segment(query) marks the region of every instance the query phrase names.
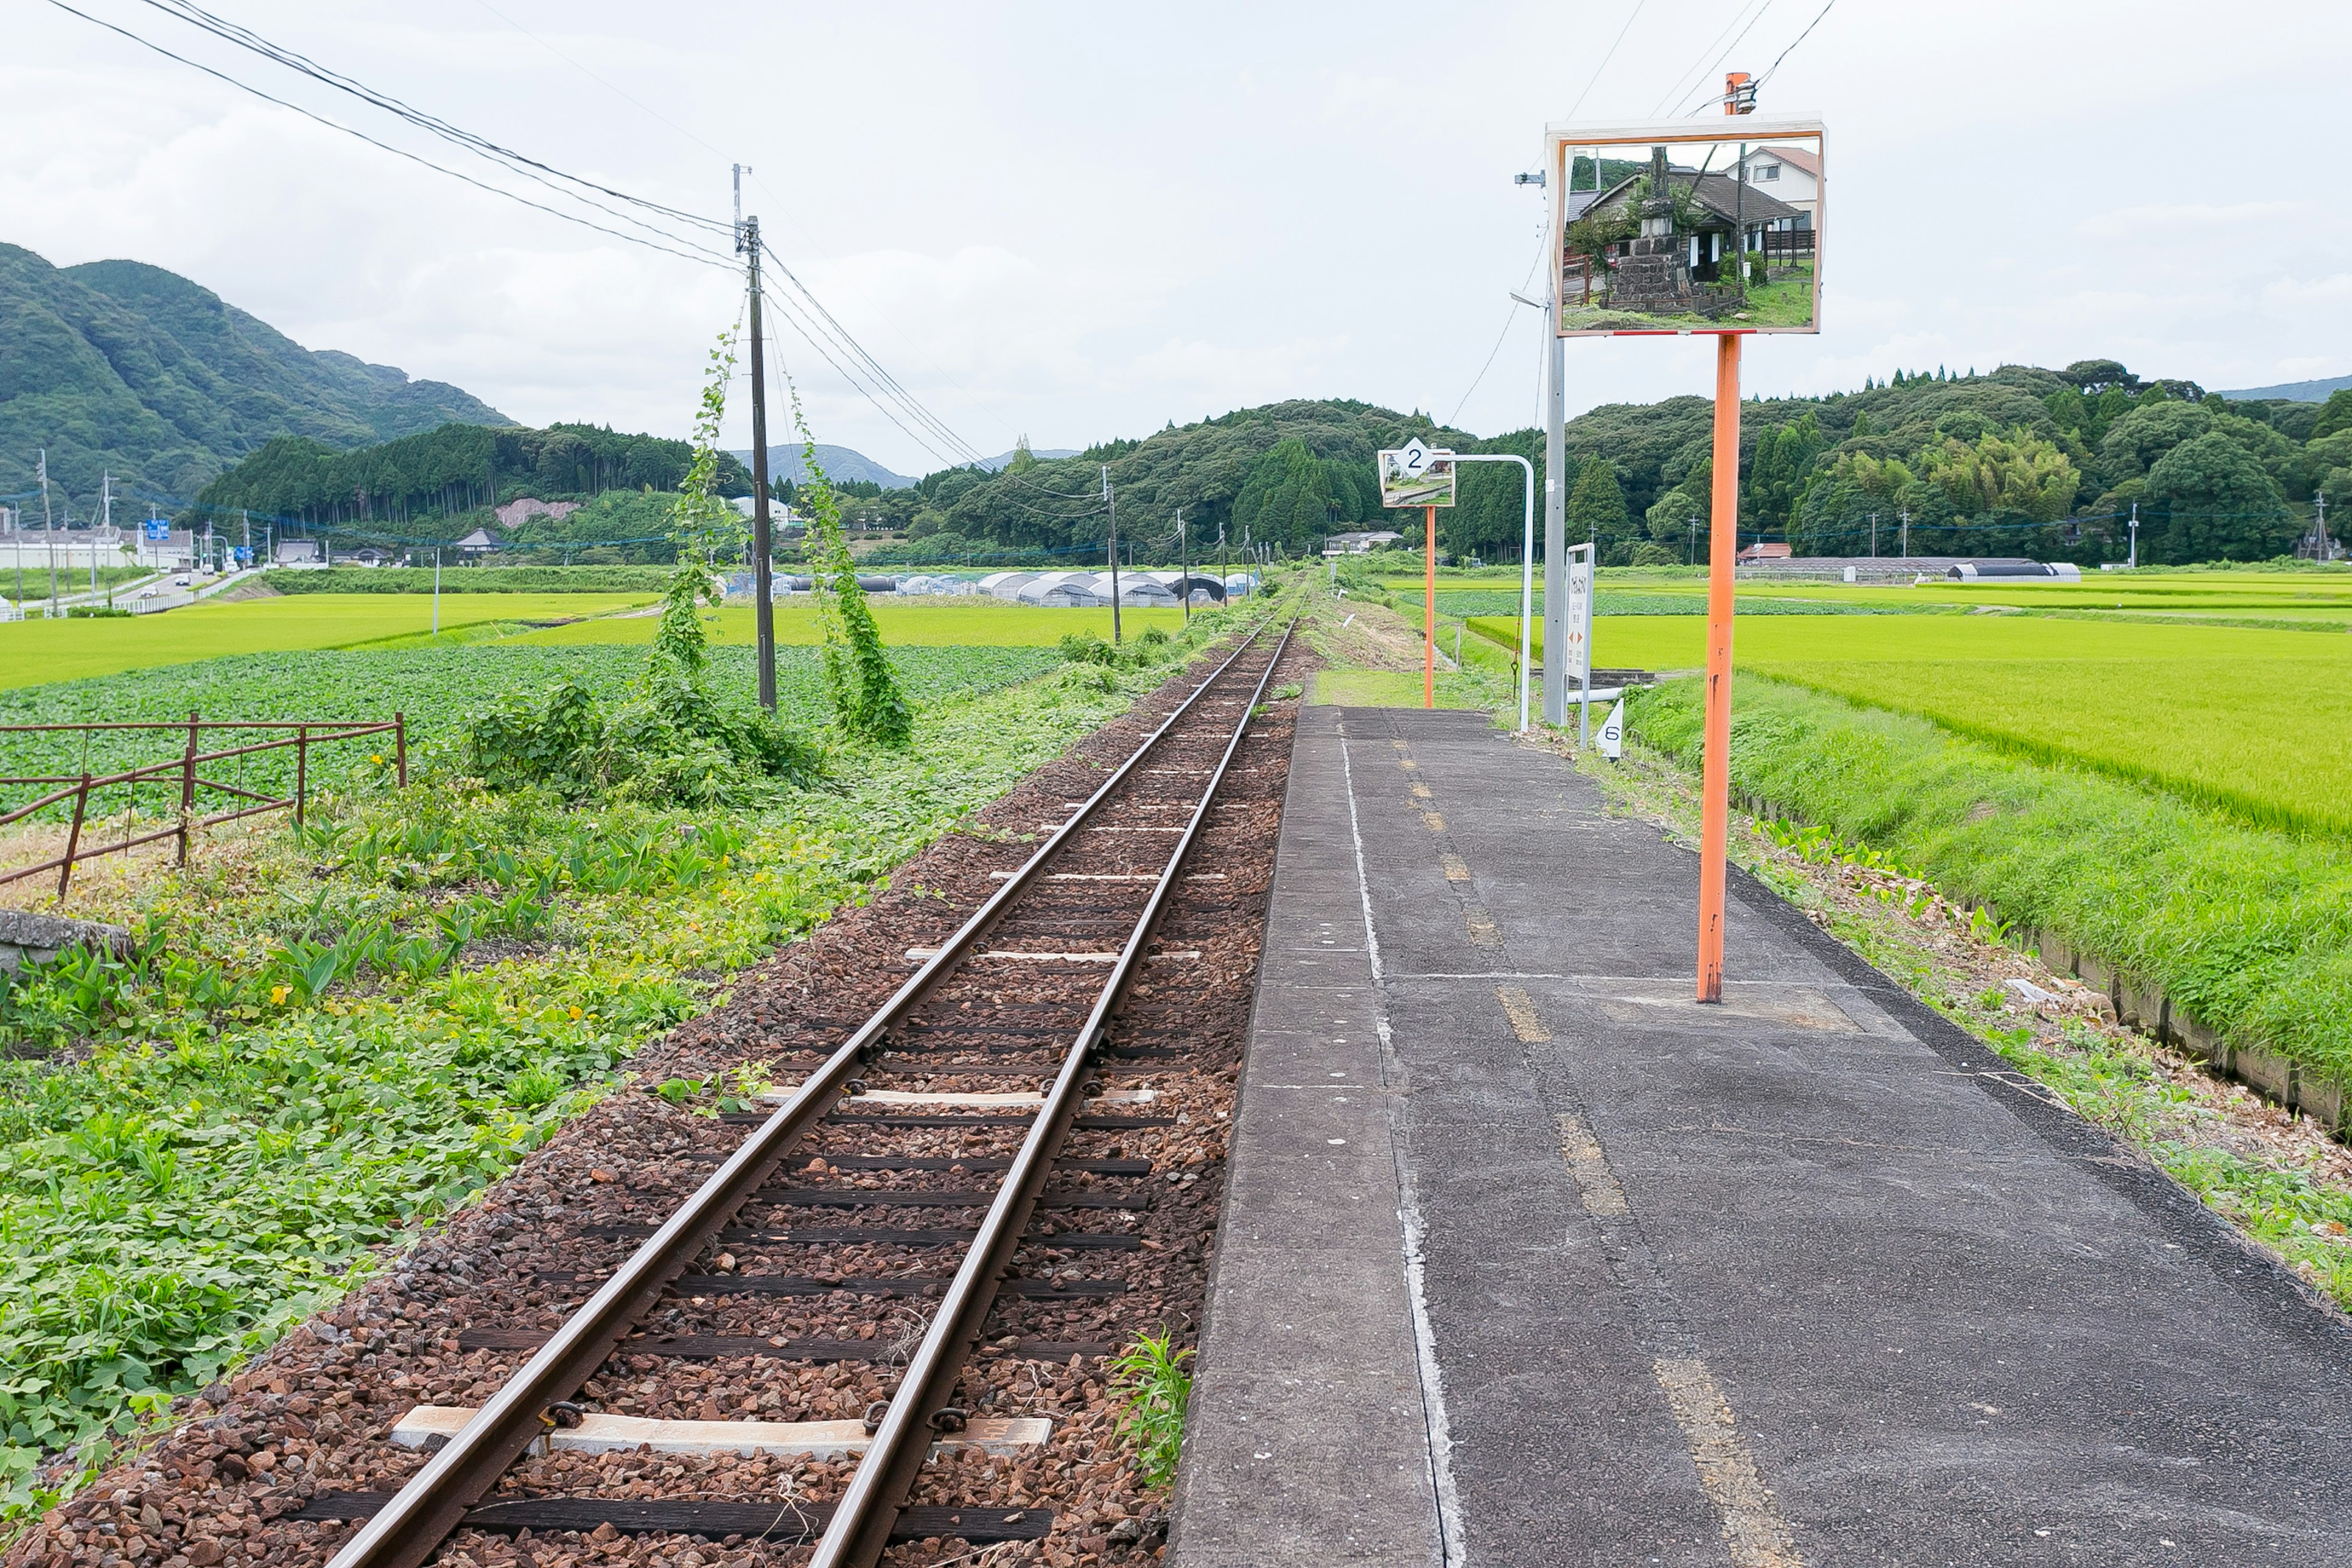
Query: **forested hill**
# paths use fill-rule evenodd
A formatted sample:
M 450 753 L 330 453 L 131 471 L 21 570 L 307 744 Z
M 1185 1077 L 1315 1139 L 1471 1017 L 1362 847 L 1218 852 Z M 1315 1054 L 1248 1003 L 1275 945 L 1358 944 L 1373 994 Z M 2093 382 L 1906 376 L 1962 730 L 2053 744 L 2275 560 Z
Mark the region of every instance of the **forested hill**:
M 2143 562 L 2269 558 L 2292 551 L 2308 526 L 2314 495 L 2352 500 L 2352 391 L 2322 405 L 2279 400 L 2228 401 L 2183 380 L 2144 381 L 2113 361 L 2084 361 L 2060 371 L 2010 365 L 1985 375 L 1923 373 L 1830 396 L 1750 401 L 1742 409 L 1741 541 L 1788 540 L 1801 553 L 1852 554 L 1897 552 L 1906 512 L 1911 553 L 2024 554 L 2090 563 L 2125 556 L 2136 510 Z M 1199 541 L 1247 536 L 1300 552 L 1344 528 L 1419 527 L 1420 519 L 1378 509 L 1372 454 L 1412 435 L 1465 452 L 1517 452 L 1543 468 L 1542 440 L 1532 428 L 1482 440 L 1414 415 L 1348 400 L 1297 401 L 1258 406 L 988 475 L 968 468 L 939 473 L 882 499 L 884 509 L 941 555 L 1016 548 L 1073 548 L 1105 538 L 1100 471 L 1110 470 L 1121 534 L 1152 543 L 1171 534 L 1180 506 Z M 1711 404 L 1695 396 L 1593 409 L 1567 426 L 1571 539 L 1596 539 L 1608 563 L 1677 561 L 1706 550 L 1710 521 Z M 1490 560 L 1506 558 L 1521 539 L 1522 484 L 1513 465 L 1468 467 L 1459 508 L 1440 514 L 1442 548 Z
M 113 259 L 58 268 L 23 247 L 0 244 L 0 493 L 31 489 L 37 449 L 47 447 L 52 481 L 83 510 L 108 468 L 131 489 L 184 498 L 274 437 L 294 434 L 338 449 L 373 443 L 456 422 L 509 425 L 505 416 L 460 389 L 331 351 L 310 351 L 187 279 L 142 263 Z

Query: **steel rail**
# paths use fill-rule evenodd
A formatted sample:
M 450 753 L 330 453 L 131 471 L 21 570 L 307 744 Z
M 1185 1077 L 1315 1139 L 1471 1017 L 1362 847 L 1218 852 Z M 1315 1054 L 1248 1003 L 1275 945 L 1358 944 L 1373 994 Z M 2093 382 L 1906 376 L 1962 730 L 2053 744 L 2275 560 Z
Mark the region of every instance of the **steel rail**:
M 960 962 L 1002 912 L 1139 763 L 1255 642 L 1271 619 L 1251 628 L 1240 644 L 971 917 L 680 1206 L 414 1477 L 331 1559 L 328 1568 L 419 1568 L 506 1469 L 549 1427 L 548 1407 L 575 1394 L 678 1274 L 768 1179 L 802 1136 L 835 1109 L 858 1068 L 880 1049 L 887 1032 Z
M 951 1279 L 808 1564 L 808 1568 L 873 1568 L 879 1561 L 934 1436 L 934 1417 L 946 1406 L 1083 1100 L 1083 1087 L 1095 1047 L 1107 1037 L 1108 1019 L 1141 960 L 1145 947 L 1295 629 L 1295 615 L 1278 642 L 1202 794 L 1077 1036 L 955 1276 Z

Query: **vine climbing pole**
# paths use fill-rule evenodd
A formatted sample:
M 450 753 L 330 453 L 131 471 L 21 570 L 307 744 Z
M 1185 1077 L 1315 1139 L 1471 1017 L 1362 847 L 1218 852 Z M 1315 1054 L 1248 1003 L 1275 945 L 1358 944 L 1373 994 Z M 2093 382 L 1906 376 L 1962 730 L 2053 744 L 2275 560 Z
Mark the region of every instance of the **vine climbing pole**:
M 1713 440 L 1708 611 L 1705 700 L 1696 1000 L 1703 1003 L 1721 1002 L 1727 831 L 1732 647 L 1739 461 L 1740 335 L 1727 332 L 1718 337 Z

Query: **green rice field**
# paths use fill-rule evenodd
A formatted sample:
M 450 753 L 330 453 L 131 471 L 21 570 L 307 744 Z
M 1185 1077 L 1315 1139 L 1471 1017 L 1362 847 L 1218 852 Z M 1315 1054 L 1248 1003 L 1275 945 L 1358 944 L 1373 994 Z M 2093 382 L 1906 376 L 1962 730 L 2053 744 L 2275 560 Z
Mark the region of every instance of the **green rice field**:
M 1735 666 L 1875 707 L 1921 715 L 1954 731 L 2044 760 L 2065 763 L 2149 784 L 2261 825 L 2314 833 L 2352 829 L 2352 637 L 2291 631 L 2005 616 L 1776 616 L 1740 620 L 1735 635 Z M 1599 617 L 1593 653 L 1598 665 L 1687 671 L 1703 664 L 1705 621 L 1696 616 Z M 1507 647 L 1517 621 L 1474 618 L 1471 629 Z

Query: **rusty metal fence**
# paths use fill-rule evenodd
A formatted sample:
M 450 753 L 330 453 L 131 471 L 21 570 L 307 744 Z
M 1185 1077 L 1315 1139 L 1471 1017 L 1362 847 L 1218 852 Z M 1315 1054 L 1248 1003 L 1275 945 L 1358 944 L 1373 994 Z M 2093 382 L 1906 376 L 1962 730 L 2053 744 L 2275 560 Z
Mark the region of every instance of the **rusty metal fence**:
M 56 870 L 58 874 L 58 898 L 66 897 L 76 863 L 176 837 L 178 866 L 187 864 L 195 831 L 251 816 L 290 809 L 298 825 L 305 819 L 311 748 L 381 734 L 393 736 L 393 763 L 399 785 L 407 784 L 404 716 L 397 711 L 390 721 L 205 721 L 193 710 L 185 721 L 0 725 L 0 745 L 12 734 L 66 735 L 131 731 L 163 731 L 185 738 L 178 757 L 99 776 L 84 769 L 77 774 L 0 775 L 0 788 L 57 786 L 25 805 L 0 815 L 1 828 L 69 799 L 74 803 L 64 854 L 28 867 L 0 869 L 0 885 Z M 122 837 L 84 845 L 93 798 L 100 791 L 121 788 L 135 793 L 142 784 L 159 781 L 179 784 L 177 817 L 167 826 L 133 835 L 127 816 Z M 233 760 L 291 749 L 295 755 L 292 793 L 278 797 L 198 771 Z M 205 731 L 290 731 L 275 737 L 212 751 L 203 751 Z M 208 790 L 241 805 L 205 815 L 198 811 L 199 794 Z

